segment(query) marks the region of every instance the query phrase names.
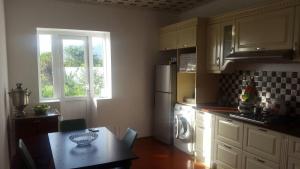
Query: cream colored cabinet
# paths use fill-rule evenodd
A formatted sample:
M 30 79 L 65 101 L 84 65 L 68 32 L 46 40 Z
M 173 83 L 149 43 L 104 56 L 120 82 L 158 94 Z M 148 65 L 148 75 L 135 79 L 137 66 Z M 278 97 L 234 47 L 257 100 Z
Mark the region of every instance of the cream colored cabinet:
M 244 142 L 243 149 L 246 151 L 264 158 L 275 162 L 279 163 L 280 159 L 280 155 L 282 138 L 281 134 L 273 131 L 262 128 L 255 126 L 249 125 L 245 125 L 244 128 Z
M 160 50 L 169 50 L 176 49 L 177 47 L 177 29 L 176 25 L 171 25 L 160 29 Z
M 300 138 L 298 138 L 290 136 L 289 139 L 289 155 L 300 159 Z
M 160 50 L 165 50 L 178 49 L 183 48 L 196 47 L 197 42 L 198 22 L 198 18 L 194 18 L 192 19 L 191 19 L 174 24 L 164 27 L 160 29 Z
M 181 48 L 196 47 L 197 33 L 197 28 L 198 20 L 197 18 L 193 18 L 186 21 L 181 22 L 177 24 L 177 31 L 178 29 L 177 36 L 178 39 L 177 44 L 177 48 L 179 49 Z
M 214 126 L 214 115 L 211 114 L 206 112 L 197 111 L 196 116 L 196 122 L 195 127 L 196 125 L 195 134 L 195 145 L 196 159 L 204 164 L 209 167 L 210 167 L 212 159 L 213 144 L 214 136 L 213 138 Z
M 217 117 L 216 120 L 216 126 L 215 135 L 216 139 L 234 146 L 238 148 L 242 148 L 243 140 L 243 123 L 229 119 L 224 118 L 220 117 Z
M 207 30 L 207 68 L 208 72 L 213 73 L 220 73 L 220 42 L 221 38 L 220 33 L 220 24 L 210 24 L 212 25 L 208 25 Z
M 279 169 L 279 165 L 275 163 L 265 159 L 259 157 L 249 153 L 245 152 L 243 152 L 243 160 L 242 169 Z
M 295 25 L 294 43 L 295 56 L 294 60 L 298 62 L 300 62 L 300 6 L 297 6 L 296 10 Z
M 288 160 L 288 169 L 300 169 L 300 159 L 295 158 L 291 157 L 289 157 Z
M 221 33 L 220 38 L 221 36 L 220 47 L 220 69 L 221 71 L 224 70 L 229 62 L 225 58 L 234 52 L 234 22 L 232 21 L 228 21 L 226 22 L 221 23 Z
M 190 26 L 192 27 L 181 28 L 183 29 L 178 29 L 178 39 L 177 48 L 183 48 L 194 47 L 196 46 L 197 30 L 197 26 Z
M 285 8 L 274 11 L 268 12 L 261 12 L 250 16 L 242 17 L 236 20 L 236 40 L 235 51 L 245 51 L 266 50 L 289 49 L 293 49 L 293 42 L 294 16 L 295 8 Z
M 242 152 L 241 150 L 230 145 L 219 141 L 216 141 L 215 144 L 215 150 L 214 155 L 215 155 L 214 159 L 215 164 L 217 167 L 217 169 L 241 169 L 242 163 Z

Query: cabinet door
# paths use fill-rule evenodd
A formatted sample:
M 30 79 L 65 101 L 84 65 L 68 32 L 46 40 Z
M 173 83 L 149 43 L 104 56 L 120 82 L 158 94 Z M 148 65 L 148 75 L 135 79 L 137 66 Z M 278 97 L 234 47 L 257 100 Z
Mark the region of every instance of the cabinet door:
M 300 138 L 292 137 L 290 135 L 289 140 L 289 151 L 288 153 L 289 155 L 300 159 Z
M 195 26 L 192 26 L 183 28 L 179 28 L 178 31 L 178 39 L 177 48 L 181 48 L 194 47 L 196 46 L 197 28 L 196 24 Z
M 228 56 L 234 52 L 234 22 L 232 21 L 228 22 L 221 23 L 221 37 L 220 54 L 220 69 L 223 70 L 224 70 L 229 62 L 225 60 L 227 56 Z
M 177 29 L 175 25 L 171 25 L 166 27 L 165 27 L 160 30 L 160 50 L 167 50 L 176 49 L 177 45 L 177 33 L 176 29 Z
M 294 157 L 289 157 L 288 160 L 288 169 L 300 169 L 300 159 L 292 158 Z
M 241 18 L 236 21 L 236 46 L 235 44 L 236 51 L 242 51 L 265 50 L 288 49 L 293 49 L 293 38 L 294 8 L 286 8 L 280 10 L 264 13 L 259 13 L 259 14 Z
M 207 29 L 207 68 L 208 72 L 215 73 L 220 73 L 220 24 L 212 24 L 214 25 L 209 25 Z
M 215 134 L 216 132 L 216 138 L 221 141 L 229 144 L 239 148 L 242 148 L 243 136 L 243 123 L 236 121 L 220 117 L 217 117 L 216 120 L 216 129 Z
M 245 152 L 243 152 L 243 165 L 242 169 L 279 169 L 279 165 L 275 163 L 259 157 L 249 153 Z
M 242 152 L 241 150 L 230 145 L 219 141 L 216 141 L 215 146 L 215 164 L 216 164 L 218 169 L 241 169 L 242 159 Z
M 213 140 L 214 140 L 213 136 L 214 128 L 213 129 L 214 123 L 214 117 L 212 114 L 203 112 L 197 111 L 196 116 L 195 145 L 196 154 L 196 158 L 201 161 L 201 162 L 207 166 L 210 166 L 212 158 L 213 144 Z
M 280 159 L 281 140 L 281 134 L 273 131 L 258 127 L 257 126 L 245 125 L 244 138 L 244 150 L 248 151 L 249 152 L 262 157 L 269 160 L 279 163 Z
M 297 6 L 296 10 L 295 25 L 294 43 L 295 57 L 295 59 L 293 59 L 297 62 L 300 62 L 300 6 Z

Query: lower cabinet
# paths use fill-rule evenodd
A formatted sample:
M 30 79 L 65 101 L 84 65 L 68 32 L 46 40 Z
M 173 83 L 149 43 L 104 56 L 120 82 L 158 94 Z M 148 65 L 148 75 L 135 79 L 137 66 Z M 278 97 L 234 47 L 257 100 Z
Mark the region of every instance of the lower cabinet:
M 216 139 L 215 146 L 214 156 L 215 164 L 217 169 L 241 169 L 242 163 L 242 152 L 241 150 L 230 145 L 217 140 Z
M 288 160 L 288 169 L 300 169 L 300 159 L 295 158 L 291 157 L 289 157 Z
M 244 139 L 243 150 L 262 157 L 275 162 L 280 162 L 281 144 L 282 138 L 281 134 L 267 129 L 258 127 L 256 126 L 248 125 L 244 125 Z
M 242 169 L 279 169 L 279 164 L 275 163 L 270 161 L 257 156 L 246 152 L 243 152 L 243 160 Z
M 195 140 L 195 151 L 196 159 L 201 162 L 205 164 L 207 167 L 211 167 L 212 157 L 213 146 L 214 132 L 214 115 L 213 115 L 209 113 L 197 111 L 196 115 L 196 119 Z

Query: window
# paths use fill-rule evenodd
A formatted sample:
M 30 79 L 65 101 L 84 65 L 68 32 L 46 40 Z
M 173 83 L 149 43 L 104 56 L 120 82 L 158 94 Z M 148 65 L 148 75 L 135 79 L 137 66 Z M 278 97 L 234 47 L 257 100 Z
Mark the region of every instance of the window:
M 90 96 L 100 98 L 111 98 L 111 75 L 110 40 L 110 32 L 104 32 L 72 30 L 37 28 L 38 42 L 38 56 L 39 78 L 39 93 L 41 101 L 66 99 L 85 98 Z

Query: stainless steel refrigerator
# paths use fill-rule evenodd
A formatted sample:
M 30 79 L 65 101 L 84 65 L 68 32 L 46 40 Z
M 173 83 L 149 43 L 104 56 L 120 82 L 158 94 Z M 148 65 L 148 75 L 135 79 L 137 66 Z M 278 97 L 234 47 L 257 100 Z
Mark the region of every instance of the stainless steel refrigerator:
M 176 64 L 171 64 L 173 65 L 157 65 L 156 68 L 155 92 L 155 101 L 154 124 L 154 137 L 158 140 L 167 144 L 172 144 L 173 142 L 173 126 L 174 112 L 174 108 L 176 101 Z

